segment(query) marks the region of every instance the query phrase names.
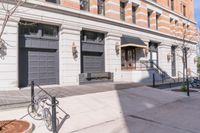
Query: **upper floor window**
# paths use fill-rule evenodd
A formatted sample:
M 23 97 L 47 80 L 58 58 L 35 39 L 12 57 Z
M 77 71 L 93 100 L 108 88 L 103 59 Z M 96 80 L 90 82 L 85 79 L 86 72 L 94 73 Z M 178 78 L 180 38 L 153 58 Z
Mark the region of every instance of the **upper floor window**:
M 158 26 L 160 14 L 156 14 L 156 30 L 158 30 L 158 27 L 160 26 Z
M 151 19 L 151 15 L 152 11 L 148 11 L 147 13 L 148 17 L 147 15 L 148 19 L 147 17 L 148 24 L 148 28 L 150 28 Z
M 46 2 L 59 3 L 59 0 L 46 0 Z
M 80 0 L 80 9 L 82 10 L 89 11 L 89 3 L 90 5 L 89 0 Z
M 105 15 L 105 0 L 98 0 L 98 14 L 103 15 Z
M 132 6 L 132 20 L 135 25 L 136 22 L 136 14 L 137 6 Z
M 186 6 L 184 4 L 182 8 L 184 8 L 182 10 L 184 11 L 182 11 L 184 16 L 186 16 Z
M 124 21 L 125 19 L 125 3 L 124 2 L 120 2 L 120 19 Z
M 171 10 L 174 10 L 174 0 L 171 0 Z
M 177 28 L 178 25 L 178 20 L 175 20 L 175 25 L 177 29 L 178 27 Z

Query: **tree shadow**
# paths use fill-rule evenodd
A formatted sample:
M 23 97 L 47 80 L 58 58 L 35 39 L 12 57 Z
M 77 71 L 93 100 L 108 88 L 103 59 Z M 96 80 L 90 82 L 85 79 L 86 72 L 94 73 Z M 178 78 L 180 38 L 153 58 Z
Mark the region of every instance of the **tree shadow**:
M 7 47 L 3 44 L 0 49 L 0 57 L 1 59 L 5 59 L 5 57 L 7 54 Z
M 117 90 L 117 94 L 119 105 L 120 106 L 124 124 L 126 129 L 126 133 L 136 133 L 141 131 L 144 130 L 143 127 L 144 129 L 143 124 L 141 127 L 138 125 L 145 123 L 152 123 L 152 122 L 147 120 L 144 118 L 137 117 L 137 113 L 144 110 L 152 108 L 156 105 L 153 105 L 158 102 L 153 98 L 152 94 L 149 94 L 152 96 L 148 96 L 148 94 L 142 95 L 141 92 L 148 93 L 155 93 L 153 92 L 148 91 L 148 87 L 146 87 L 147 83 L 150 87 L 153 83 L 153 74 L 155 77 L 155 82 L 157 85 L 160 81 L 161 83 L 161 76 L 155 71 L 157 70 L 152 70 L 147 72 L 150 73 L 147 75 L 150 75 L 141 79 L 140 79 L 139 83 L 121 84 L 115 84 L 115 90 Z M 140 91 L 140 86 L 142 90 Z M 123 91 L 122 89 L 124 88 L 125 90 Z

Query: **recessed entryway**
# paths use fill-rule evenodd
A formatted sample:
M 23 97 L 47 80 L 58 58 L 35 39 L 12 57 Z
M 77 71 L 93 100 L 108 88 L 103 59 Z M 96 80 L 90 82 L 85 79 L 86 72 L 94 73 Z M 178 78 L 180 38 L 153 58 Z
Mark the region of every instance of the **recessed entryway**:
M 58 84 L 59 80 L 59 65 L 58 46 L 59 42 L 58 37 L 58 28 L 57 26 L 27 22 L 22 21 L 19 25 L 19 87 L 24 87 L 28 86 L 31 82 L 33 79 L 37 84 L 41 85 L 45 85 Z

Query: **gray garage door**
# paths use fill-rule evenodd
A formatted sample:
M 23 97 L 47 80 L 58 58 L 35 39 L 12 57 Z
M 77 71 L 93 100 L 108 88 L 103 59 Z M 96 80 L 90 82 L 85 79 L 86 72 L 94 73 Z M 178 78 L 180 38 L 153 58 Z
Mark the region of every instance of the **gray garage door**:
M 34 33 L 27 33 L 27 31 L 31 31 L 33 27 L 29 26 L 20 25 L 20 34 L 21 32 L 19 39 L 19 85 L 20 87 L 24 87 L 31 83 L 31 81 L 35 81 L 37 84 L 42 85 L 46 85 L 57 84 L 59 80 L 58 81 L 59 74 L 58 76 L 59 71 L 58 66 L 59 62 L 58 61 L 58 38 L 54 35 L 52 35 L 51 30 L 54 30 L 58 28 L 53 26 L 49 26 L 45 27 L 46 25 L 41 24 L 37 24 L 37 27 L 35 27 L 37 32 L 33 34 Z M 45 28 L 43 27 L 48 28 L 49 31 L 47 32 L 43 29 Z M 48 36 L 47 38 L 47 34 L 51 34 Z M 26 30 L 25 32 L 22 30 Z M 52 32 L 56 32 L 58 31 L 54 31 Z M 50 28 L 53 27 L 55 28 Z
M 83 35 L 83 38 L 81 46 L 81 51 L 82 60 L 81 58 L 82 69 L 82 73 L 102 72 L 105 72 L 104 53 L 104 35 L 102 33 L 98 33 L 94 32 L 84 31 L 82 37 Z

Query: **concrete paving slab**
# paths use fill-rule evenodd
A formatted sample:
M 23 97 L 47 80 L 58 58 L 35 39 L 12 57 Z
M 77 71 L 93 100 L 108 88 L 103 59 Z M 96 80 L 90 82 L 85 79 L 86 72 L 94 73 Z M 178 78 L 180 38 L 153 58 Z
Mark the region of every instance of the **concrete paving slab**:
M 99 92 L 82 95 L 70 96 L 72 97 L 59 98 L 59 106 L 69 114 L 71 118 L 66 119 L 59 131 L 59 133 L 70 133 L 70 132 L 87 133 L 145 133 L 197 133 L 200 129 L 198 126 L 200 122 L 199 118 L 200 114 L 200 95 L 197 95 L 191 98 L 187 98 L 182 94 L 178 94 L 175 92 L 169 92 L 162 90 L 157 90 L 153 88 L 145 87 L 136 87 L 134 88 Z M 17 119 L 22 118 L 30 121 L 35 124 L 35 129 L 33 133 L 50 133 L 45 127 L 44 122 L 34 120 L 27 115 L 27 108 L 19 108 L 21 109 L 4 110 L 0 112 L 0 120 L 7 119 Z M 63 117 L 63 113 L 57 109 L 58 113 L 59 121 L 61 121 Z M 189 125 L 187 129 L 187 125 Z

